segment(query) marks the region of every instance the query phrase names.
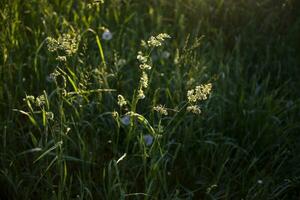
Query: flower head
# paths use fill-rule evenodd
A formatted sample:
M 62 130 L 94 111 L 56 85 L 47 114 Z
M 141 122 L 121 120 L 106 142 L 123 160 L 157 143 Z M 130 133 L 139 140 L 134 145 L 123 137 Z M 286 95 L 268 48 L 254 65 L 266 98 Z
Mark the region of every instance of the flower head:
M 125 115 L 120 119 L 122 120 L 120 120 L 122 124 L 127 126 L 128 125 L 130 124 L 130 116 L 129 115 Z
M 144 88 L 147 88 L 148 86 L 148 77 L 147 73 L 143 71 L 142 74 L 141 78 L 140 79 L 141 86 Z
M 213 84 L 209 83 L 207 84 L 196 86 L 196 88 L 188 91 L 187 93 L 187 97 L 189 102 L 194 102 L 202 100 L 206 100 L 207 99 L 209 94 L 211 93 L 212 85 Z
M 143 63 L 139 65 L 139 68 L 142 70 L 150 70 L 152 68 L 151 65 L 144 63 Z
M 102 39 L 104 40 L 108 40 L 107 41 L 112 39 L 112 33 L 107 29 L 103 32 L 102 37 Z
M 201 114 L 201 110 L 199 106 L 195 105 L 192 105 L 187 107 L 187 111 L 195 114 Z
M 141 89 L 138 90 L 138 96 L 137 94 L 138 99 L 144 99 L 145 97 L 144 91 Z
M 80 38 L 79 36 L 73 33 L 74 34 L 63 34 L 59 36 L 57 40 L 51 37 L 47 37 L 47 47 L 50 52 L 53 52 L 59 50 L 63 51 L 68 56 L 73 54 L 77 52 L 78 48 L 78 45 Z M 58 58 L 59 60 L 62 59 L 64 60 L 64 58 Z
M 144 141 L 147 147 L 148 146 L 152 145 L 154 139 L 152 135 L 148 134 L 147 134 L 143 136 Z
M 161 33 L 156 36 L 151 36 L 147 42 L 148 46 L 151 47 L 155 47 L 162 46 L 162 41 L 163 43 L 165 39 L 171 38 L 168 34 L 164 33 Z
M 140 50 L 138 53 L 137 59 L 138 59 L 140 63 L 146 63 L 148 60 L 147 56 L 144 56 L 142 52 Z
M 36 105 L 37 106 L 42 106 L 46 104 L 46 99 L 44 95 L 39 95 L 41 96 L 36 97 L 36 103 L 35 101 Z
M 54 115 L 53 112 L 46 112 L 46 118 L 49 120 L 53 120 L 54 119 Z
M 162 115 L 168 115 L 167 109 L 162 105 L 158 105 L 154 107 L 153 106 L 153 110 L 154 110 L 161 114 Z
M 121 107 L 125 106 L 127 103 L 125 99 L 122 95 L 119 94 L 118 97 L 118 105 Z

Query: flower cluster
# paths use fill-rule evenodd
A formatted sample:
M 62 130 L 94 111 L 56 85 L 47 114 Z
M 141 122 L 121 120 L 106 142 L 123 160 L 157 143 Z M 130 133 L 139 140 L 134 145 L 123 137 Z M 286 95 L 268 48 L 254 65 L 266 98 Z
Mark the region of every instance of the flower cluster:
M 118 102 L 117 102 L 120 107 L 122 107 L 128 104 L 127 103 L 127 102 L 123 96 L 119 94 L 118 97 Z
M 162 105 L 158 105 L 154 107 L 153 106 L 153 110 L 154 110 L 161 114 L 162 115 L 168 115 L 167 109 Z
M 53 120 L 54 119 L 54 115 L 53 112 L 46 112 L 45 115 L 46 113 L 46 118 L 49 120 Z
M 202 85 L 200 85 L 195 87 L 195 89 L 188 90 L 187 95 L 187 97 L 188 101 L 191 105 L 187 107 L 187 111 L 196 114 L 200 114 L 201 112 L 201 110 L 199 106 L 195 105 L 192 104 L 194 104 L 198 101 L 206 100 L 211 92 L 212 88 L 212 84 L 210 83 Z
M 162 41 L 163 43 L 165 39 L 167 39 L 171 38 L 168 34 L 164 33 L 160 33 L 159 35 L 155 36 L 151 36 L 147 42 L 147 45 L 150 47 L 157 47 L 162 46 Z
M 98 7 L 105 2 L 103 1 L 105 0 L 93 0 L 92 2 L 87 4 L 87 8 L 91 9 L 93 7 Z
M 149 81 L 147 71 L 152 69 L 151 62 L 151 60 L 149 56 L 151 52 L 147 54 L 141 51 L 139 51 L 137 57 L 138 62 L 139 60 L 139 67 L 141 71 L 141 75 L 138 89 L 137 94 L 138 99 L 142 99 L 145 98 L 144 89 L 147 89 L 148 87 L 148 83 Z M 156 36 L 151 36 L 149 40 L 146 42 L 142 40 L 141 45 L 144 47 L 150 47 L 152 48 L 157 47 L 162 45 L 163 41 L 166 41 L 164 40 L 171 37 L 167 34 L 165 33 L 161 33 Z
M 50 52 L 58 51 L 58 50 L 62 51 L 68 56 L 69 56 L 76 53 L 78 49 L 79 40 L 81 40 L 78 38 L 80 37 L 75 34 L 63 34 L 59 36 L 57 40 L 51 37 L 48 37 L 47 40 L 47 47 Z M 59 56 L 58 60 L 65 60 L 65 58 Z
M 44 105 L 45 105 L 46 101 L 46 99 L 44 95 L 39 95 L 41 96 L 36 97 L 36 102 L 35 102 L 37 106 L 41 106 L 40 107 Z
M 209 83 L 208 84 L 197 86 L 195 87 L 197 88 L 188 91 L 187 94 L 188 101 L 191 102 L 195 103 L 197 101 L 206 100 L 209 94 L 211 93 L 212 85 L 213 84 Z
M 201 114 L 201 110 L 199 106 L 195 105 L 192 105 L 187 107 L 187 111 L 195 114 Z
M 45 105 L 46 103 L 46 99 L 45 95 L 41 95 L 35 98 L 35 97 L 31 95 L 27 95 L 23 100 L 31 103 L 34 103 L 35 105 L 40 107 Z
M 137 57 L 137 58 L 140 63 L 146 63 L 148 61 L 148 57 L 143 55 L 143 52 L 139 51 Z

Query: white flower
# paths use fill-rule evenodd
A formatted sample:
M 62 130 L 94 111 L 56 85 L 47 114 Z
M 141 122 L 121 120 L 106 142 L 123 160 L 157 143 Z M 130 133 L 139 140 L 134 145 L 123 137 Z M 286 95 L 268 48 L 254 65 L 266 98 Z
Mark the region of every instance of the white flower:
M 146 72 L 145 74 L 144 70 L 140 79 L 141 86 L 144 88 L 147 88 L 148 86 L 148 76 Z
M 152 135 L 148 134 L 147 134 L 143 136 L 144 141 L 146 145 L 146 146 L 150 146 L 153 142 L 154 139 Z
M 137 56 L 137 60 L 138 58 L 139 62 L 144 63 L 146 63 L 148 59 L 146 55 L 145 57 L 141 51 L 139 51 Z
M 46 112 L 46 118 L 49 120 L 53 120 L 54 118 L 54 114 L 51 112 Z
M 170 53 L 167 51 L 163 51 L 161 56 L 163 57 L 161 58 L 168 59 L 170 57 Z
M 153 108 L 153 109 L 162 115 L 168 115 L 167 109 L 162 105 L 158 105 L 154 107 Z
M 62 62 L 66 62 L 67 60 L 66 56 L 59 56 L 55 59 L 58 61 Z
M 258 180 L 257 183 L 259 184 L 263 184 L 263 181 L 262 180 Z
M 102 37 L 102 39 L 104 40 L 108 40 L 107 41 L 112 39 L 112 33 L 107 29 L 103 32 Z
M 150 70 L 152 68 L 151 65 L 144 63 L 142 64 L 140 64 L 139 67 L 141 70 Z
M 120 107 L 122 107 L 126 105 L 127 103 L 125 99 L 122 95 L 118 95 L 118 102 L 117 102 Z
M 145 97 L 144 91 L 141 89 L 138 90 L 138 96 L 137 94 L 138 98 L 139 99 L 144 99 Z
M 201 114 L 201 110 L 199 106 L 195 105 L 192 105 L 187 107 L 187 111 L 195 114 Z
M 130 124 L 130 116 L 128 115 L 126 115 L 121 118 L 121 123 L 127 126 L 128 125 Z

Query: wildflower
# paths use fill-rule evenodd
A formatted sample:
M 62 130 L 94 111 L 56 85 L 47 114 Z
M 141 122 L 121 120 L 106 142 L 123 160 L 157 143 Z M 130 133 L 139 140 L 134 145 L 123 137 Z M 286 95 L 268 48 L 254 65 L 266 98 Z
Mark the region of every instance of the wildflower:
M 168 34 L 164 33 L 161 33 L 155 37 L 153 36 L 151 36 L 147 42 L 148 46 L 152 47 L 156 47 L 161 46 L 163 41 L 166 39 L 171 38 Z
M 195 105 L 192 105 L 187 107 L 187 111 L 195 114 L 201 114 L 201 111 L 199 106 Z
M 74 35 L 68 34 L 64 34 L 60 36 L 59 37 L 57 40 L 51 37 L 47 37 L 46 42 L 47 40 L 47 47 L 50 52 L 54 52 L 55 51 L 60 50 L 64 51 L 67 55 L 71 55 L 77 52 L 78 48 L 79 38 L 77 35 L 73 34 Z
M 25 95 L 27 96 L 22 100 L 26 101 L 33 102 L 31 103 L 35 102 L 35 97 L 31 95 L 27 95 L 29 96 Z
M 153 142 L 154 139 L 152 135 L 148 134 L 147 134 L 143 136 L 144 141 L 146 145 L 146 146 L 150 146 Z
M 151 36 L 149 40 L 147 42 L 150 47 L 157 47 L 162 45 L 162 43 L 153 36 Z
M 44 95 L 41 95 L 37 97 L 35 102 L 37 106 L 41 106 L 45 105 L 46 101 L 46 99 Z
M 141 40 L 141 46 L 143 47 L 147 47 L 147 44 L 145 40 Z
M 207 99 L 209 94 L 211 93 L 212 85 L 213 84 L 209 83 L 207 84 L 198 86 L 197 85 L 195 89 L 189 90 L 188 89 L 187 95 L 188 101 L 191 102 L 195 102 L 199 100 L 205 100 Z
M 141 70 L 150 70 L 152 68 L 151 65 L 144 63 L 142 64 L 140 64 L 139 67 Z
M 209 83 L 208 84 L 197 86 L 196 87 L 195 92 L 198 99 L 199 100 L 206 100 L 208 95 L 211 93 L 212 85 L 213 84 Z
M 161 41 L 161 42 L 165 40 L 166 39 L 172 38 L 170 37 L 171 36 L 165 33 L 160 33 L 160 34 L 156 36 L 157 40 Z
M 207 189 L 206 193 L 208 194 L 215 188 L 219 186 L 216 184 L 212 184 L 214 185 L 209 186 Z
M 143 70 L 142 75 L 140 81 L 141 85 L 143 88 L 147 88 L 148 86 L 148 77 L 147 72 L 146 74 Z
M 118 105 L 121 107 L 125 106 L 127 103 L 125 99 L 122 95 L 119 94 L 118 97 Z
M 122 124 L 127 126 L 128 125 L 130 124 L 130 116 L 126 114 L 126 115 L 123 116 L 120 121 L 121 121 Z
M 153 110 L 154 110 L 161 114 L 162 115 L 168 115 L 167 109 L 162 105 L 158 105 L 154 107 L 153 106 Z
M 46 112 L 46 118 L 49 120 L 53 120 L 54 119 L 54 115 L 53 112 Z
M 257 183 L 261 185 L 262 183 L 263 185 L 263 181 L 262 180 L 258 180 Z
M 47 40 L 47 47 L 50 52 L 54 52 L 55 51 L 58 49 L 59 45 L 56 39 L 55 39 L 51 37 L 47 37 L 46 42 Z
M 50 75 L 46 77 L 46 80 L 49 82 L 55 82 L 58 75 L 59 77 L 60 73 L 56 70 L 55 71 L 50 74 Z
M 118 112 L 114 111 L 110 114 L 112 114 L 112 117 L 117 118 L 119 116 Z
M 144 91 L 141 89 L 139 89 L 138 92 L 138 99 L 144 99 L 145 97 Z
M 93 6 L 97 7 L 104 3 L 104 0 L 95 0 L 92 2 L 87 4 L 87 6 L 90 10 Z
M 107 29 L 103 32 L 102 37 L 102 39 L 107 41 L 112 39 L 112 33 Z
M 197 100 L 197 98 L 195 94 L 194 93 L 194 89 L 190 90 L 188 90 L 187 95 L 188 101 L 191 102 L 196 102 Z
M 146 55 L 145 57 L 141 51 L 139 51 L 138 53 L 137 60 L 138 58 L 139 62 L 143 63 L 146 63 L 148 59 Z
M 55 59 L 58 61 L 62 62 L 66 62 L 67 59 L 66 56 L 59 56 Z
M 79 37 L 77 35 L 73 34 L 74 35 L 68 34 L 63 34 L 63 35 L 59 37 L 57 41 L 59 45 L 58 47 L 59 49 L 64 51 L 67 55 L 71 55 L 76 53 L 78 49 Z

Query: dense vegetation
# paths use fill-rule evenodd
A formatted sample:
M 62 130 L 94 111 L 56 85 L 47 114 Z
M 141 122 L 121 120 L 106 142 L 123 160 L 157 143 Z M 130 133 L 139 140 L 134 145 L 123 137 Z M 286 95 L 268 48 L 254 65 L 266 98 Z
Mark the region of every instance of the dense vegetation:
M 299 67 L 300 57 L 300 1 L 296 0 L 121 0 L 90 1 L 69 0 L 1 0 L 0 5 L 0 160 L 0 199 L 248 199 L 298 199 L 300 194 L 300 95 Z

